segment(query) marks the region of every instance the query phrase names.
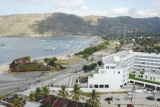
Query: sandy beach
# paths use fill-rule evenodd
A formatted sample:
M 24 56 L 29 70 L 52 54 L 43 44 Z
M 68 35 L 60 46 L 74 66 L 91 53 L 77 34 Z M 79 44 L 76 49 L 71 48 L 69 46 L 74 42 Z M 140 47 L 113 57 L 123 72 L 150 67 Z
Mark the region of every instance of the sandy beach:
M 8 71 L 9 67 L 9 64 L 3 64 L 1 65 L 0 66 L 0 74 L 6 71 Z
M 39 60 L 41 60 L 45 58 L 57 57 L 58 60 L 67 59 L 69 58 L 66 56 L 70 55 L 72 58 L 75 52 L 76 53 L 83 50 L 84 48 L 80 50 L 76 50 L 71 52 L 65 52 L 60 54 L 47 56 L 44 56 L 36 58 L 32 58 L 32 60 L 36 60 L 34 59 Z M 1 64 L 0 67 L 0 74 L 5 73 L 3 72 L 8 71 L 9 67 L 9 64 L 12 62 L 7 62 L 9 63 Z M 97 40 L 95 41 L 98 41 L 94 44 L 97 45 L 103 42 L 103 40 L 99 37 L 94 37 L 96 36 L 90 38 Z

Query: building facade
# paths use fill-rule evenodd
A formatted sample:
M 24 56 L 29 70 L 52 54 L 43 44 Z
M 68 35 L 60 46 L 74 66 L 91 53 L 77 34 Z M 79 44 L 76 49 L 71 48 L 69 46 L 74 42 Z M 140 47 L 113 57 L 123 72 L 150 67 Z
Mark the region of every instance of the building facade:
M 133 52 L 132 50 L 128 51 L 122 51 L 115 54 L 110 55 L 102 58 L 103 65 L 103 69 L 99 69 L 99 73 L 97 74 L 93 74 L 93 76 L 88 78 L 88 88 L 105 88 L 110 89 L 117 90 L 129 81 L 129 72 L 132 71 L 149 71 L 160 72 L 160 55 L 158 54 L 153 53 L 149 54 L 150 53 Z

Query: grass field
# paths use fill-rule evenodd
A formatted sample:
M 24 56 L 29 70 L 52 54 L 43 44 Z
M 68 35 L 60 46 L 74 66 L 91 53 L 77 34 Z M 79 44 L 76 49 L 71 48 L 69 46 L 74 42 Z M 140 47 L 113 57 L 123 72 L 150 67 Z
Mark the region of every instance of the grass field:
M 77 63 L 82 61 L 83 60 L 79 57 L 76 57 L 72 58 L 64 60 L 59 60 L 56 62 L 63 65 L 68 64 L 72 64 Z

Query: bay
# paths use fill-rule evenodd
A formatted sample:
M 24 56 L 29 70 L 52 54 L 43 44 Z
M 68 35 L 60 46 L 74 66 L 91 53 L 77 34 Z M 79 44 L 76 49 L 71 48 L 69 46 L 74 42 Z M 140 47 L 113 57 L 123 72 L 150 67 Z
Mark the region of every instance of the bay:
M 32 58 L 36 58 L 41 57 L 58 55 L 70 53 L 81 50 L 85 48 L 90 46 L 90 44 L 96 42 L 96 40 L 92 38 L 88 37 L 33 37 L 35 38 L 27 37 L 0 37 L 0 64 L 1 64 L 13 61 L 14 59 L 26 56 L 31 56 Z

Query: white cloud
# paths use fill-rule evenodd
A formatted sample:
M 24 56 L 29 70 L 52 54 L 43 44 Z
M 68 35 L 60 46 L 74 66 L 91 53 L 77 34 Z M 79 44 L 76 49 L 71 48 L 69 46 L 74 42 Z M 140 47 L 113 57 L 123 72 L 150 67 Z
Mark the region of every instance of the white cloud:
M 138 10 L 131 8 L 114 8 L 116 9 L 112 9 L 107 11 L 97 11 L 92 13 L 92 14 L 100 16 L 114 17 L 121 16 L 130 16 L 136 18 L 143 18 L 154 17 L 159 16 L 160 18 L 160 13 L 157 11 L 153 9 L 143 10 Z
M 160 0 L 157 0 L 153 2 L 153 5 L 156 6 L 160 6 Z
M 39 2 L 44 0 L 7 0 L 5 1 L 14 2 Z
M 52 0 L 53 2 L 57 4 L 58 7 L 63 8 L 75 8 L 83 6 L 85 3 L 85 1 L 83 0 Z
M 84 6 L 79 9 L 79 10 L 83 12 L 87 12 L 91 9 L 88 8 L 90 7 Z
M 120 15 L 121 16 L 125 15 L 128 16 L 136 14 L 135 13 L 135 9 L 129 8 L 115 8 L 117 9 L 112 9 L 111 12 L 112 13 L 116 15 Z

